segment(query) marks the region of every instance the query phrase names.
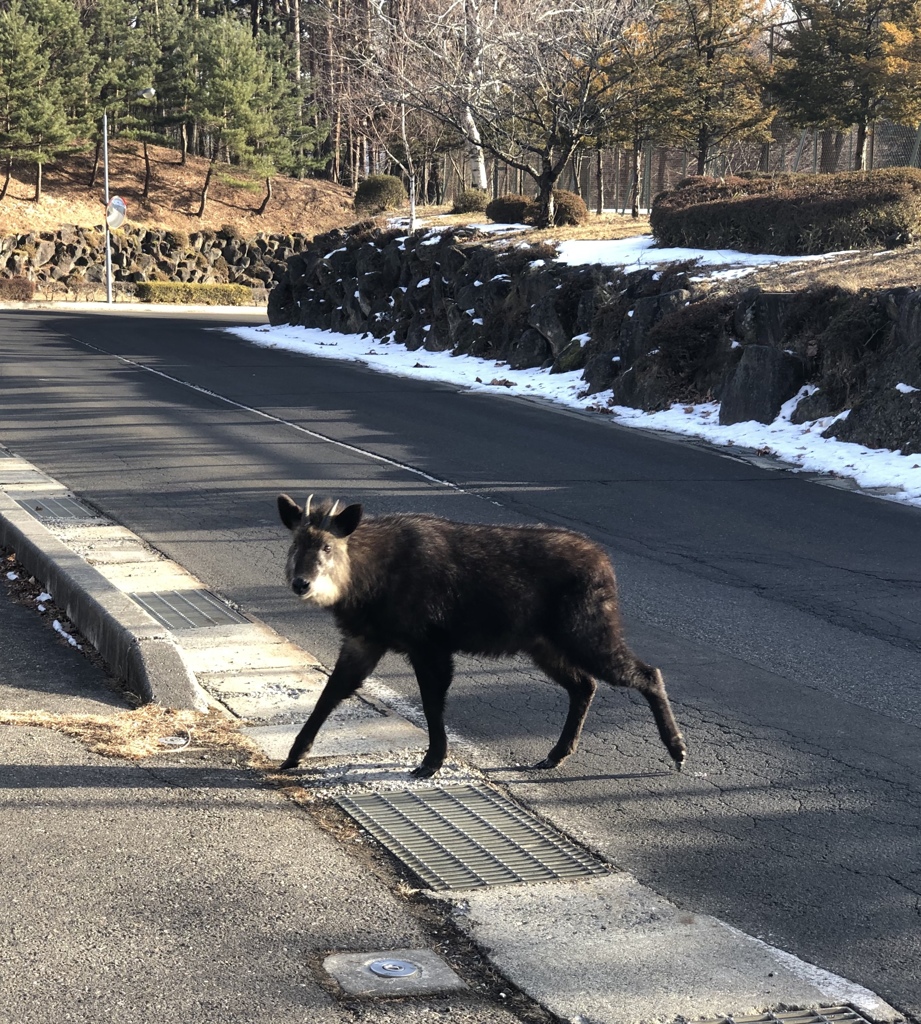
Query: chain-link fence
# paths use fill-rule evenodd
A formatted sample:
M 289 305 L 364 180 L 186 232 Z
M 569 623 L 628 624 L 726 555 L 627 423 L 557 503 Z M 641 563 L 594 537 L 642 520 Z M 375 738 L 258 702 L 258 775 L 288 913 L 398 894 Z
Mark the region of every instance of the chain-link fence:
M 579 193 L 591 211 L 631 212 L 636 189 L 639 209 L 648 209 L 656 193 L 675 186 L 683 178 L 696 172 L 696 155 L 684 147 L 645 147 L 636 160 L 632 150 L 620 148 L 578 150 L 567 165 L 556 187 Z M 774 172 L 833 173 L 854 169 L 857 130 L 843 131 L 823 129 L 797 130 L 778 122 L 775 126 L 773 142 L 765 145 L 738 144 L 713 154 L 707 164 L 707 174 L 719 177 L 750 171 Z M 921 166 L 921 130 L 887 121 L 878 122 L 868 134 L 866 169 L 900 166 Z M 492 196 L 514 193 L 533 194 L 534 180 L 522 171 L 499 161 L 489 162 Z M 465 179 L 466 163 L 463 153 L 448 154 L 443 171 L 441 201 L 449 203 L 470 183 Z

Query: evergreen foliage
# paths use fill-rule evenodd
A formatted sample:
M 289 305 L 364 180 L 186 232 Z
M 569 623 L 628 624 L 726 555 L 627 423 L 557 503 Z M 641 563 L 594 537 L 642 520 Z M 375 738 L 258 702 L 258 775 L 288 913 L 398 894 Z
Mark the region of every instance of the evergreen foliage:
M 0 156 L 6 168 L 6 176 L 1 193 L 5 195 L 14 161 L 34 166 L 36 170 L 35 199 L 41 198 L 41 167 L 64 149 L 72 137 L 62 105 L 61 84 L 52 72 L 51 64 L 43 43 L 40 27 L 29 20 L 18 0 L 14 0 L 7 9 L 0 12 Z
M 99 148 L 103 111 L 111 136 L 165 144 L 206 159 L 245 166 L 265 181 L 268 203 L 275 172 L 299 176 L 319 172 L 351 185 L 381 166 L 400 167 L 414 194 L 438 201 L 443 184 L 432 170 L 440 153 L 466 146 L 474 181 L 483 186 L 487 153 L 516 169 L 539 198 L 538 223 L 554 221 L 554 193 L 570 156 L 578 149 L 622 145 L 635 154 L 629 180 L 639 181 L 639 154 L 649 146 L 686 146 L 700 174 L 739 145 L 769 142 L 777 109 L 793 127 L 835 133 L 858 127 L 855 168 L 866 166 L 872 126 L 882 118 L 914 128 L 921 120 L 921 0 L 790 0 L 792 16 L 777 26 L 778 11 L 765 0 L 647 0 L 636 6 L 616 0 L 577 0 L 564 8 L 544 0 L 520 7 L 468 0 L 463 4 L 350 5 L 273 0 L 208 4 L 190 0 L 0 0 L 0 174 L 8 179 L 14 164 L 32 168 L 39 197 L 42 165 L 75 145 Z M 484 197 L 473 190 L 457 202 L 479 209 Z M 155 100 L 139 99 L 141 89 L 156 88 Z
M 356 190 L 356 194 L 354 203 L 356 211 L 366 215 L 371 215 L 380 213 L 403 206 L 407 200 L 407 193 L 400 179 L 392 175 L 372 175 L 360 182 Z
M 469 188 L 455 196 L 451 212 L 457 214 L 479 212 L 485 212 L 490 197 L 485 189 Z

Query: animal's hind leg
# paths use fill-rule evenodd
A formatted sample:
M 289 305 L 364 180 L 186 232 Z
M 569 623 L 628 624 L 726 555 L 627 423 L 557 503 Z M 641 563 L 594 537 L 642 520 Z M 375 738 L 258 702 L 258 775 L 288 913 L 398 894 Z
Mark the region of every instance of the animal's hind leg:
M 357 690 L 373 670 L 384 653 L 384 648 L 356 638 L 349 638 L 342 646 L 335 666 L 310 716 L 296 738 L 286 758 L 279 770 L 284 771 L 298 766 L 301 760 L 310 750 L 320 728 L 338 704 Z
M 661 671 L 637 660 L 635 674 L 643 680 L 642 684 L 634 684 L 647 700 L 652 711 L 661 738 L 680 772 L 687 752 L 686 744 L 672 712 Z
M 588 674 L 573 666 L 560 654 L 547 645 L 542 645 L 531 652 L 534 661 L 551 679 L 563 687 L 569 694 L 569 710 L 559 740 L 546 757 L 533 766 L 539 769 L 547 769 L 555 767 L 576 750 L 584 721 L 596 689 L 595 680 Z
M 599 677 L 613 685 L 629 687 L 638 690 L 648 702 L 654 717 L 661 739 L 679 770 L 683 765 L 687 750 L 685 742 L 672 712 L 661 671 L 643 662 L 628 651 L 621 656 L 616 656 L 610 672 L 598 672 Z
M 418 778 L 428 778 L 434 775 L 443 765 L 447 752 L 447 738 L 444 722 L 444 710 L 447 692 L 453 679 L 453 660 L 450 652 L 439 649 L 415 650 L 408 657 L 416 675 L 429 733 L 429 746 L 422 762 L 411 774 Z

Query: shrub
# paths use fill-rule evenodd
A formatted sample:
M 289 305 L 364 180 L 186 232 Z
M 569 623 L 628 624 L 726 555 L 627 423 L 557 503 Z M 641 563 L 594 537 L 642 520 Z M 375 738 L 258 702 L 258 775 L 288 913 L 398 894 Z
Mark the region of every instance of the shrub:
M 246 286 L 231 284 L 207 284 L 175 282 L 151 282 L 137 283 L 136 290 L 139 301 L 157 303 L 173 303 L 207 305 L 227 305 L 236 306 L 253 304 L 252 289 Z
M 524 223 L 532 201 L 529 197 L 518 194 L 508 194 L 498 197 L 489 202 L 485 208 L 485 214 L 489 220 L 498 223 Z
M 186 232 L 179 230 L 168 230 L 165 234 L 165 242 L 173 249 L 178 249 L 185 250 L 189 248 L 191 244 L 190 237 Z
M 921 236 L 921 169 L 891 168 L 868 172 L 848 172 L 831 175 L 794 174 L 741 176 L 722 179 L 695 177 L 685 179 L 676 189 L 655 196 L 650 217 L 652 233 L 660 245 L 725 248 L 790 255 L 817 254 L 831 251 L 906 244 Z
M 374 214 L 379 213 L 402 206 L 407 201 L 407 195 L 402 182 L 399 178 L 391 175 L 373 175 L 358 183 L 354 204 L 356 210 L 364 214 Z
M 25 277 L 13 277 L 0 280 L 0 299 L 8 301 L 32 301 L 36 289 L 34 283 Z
M 582 198 L 573 192 L 565 190 L 553 190 L 554 204 L 554 226 L 563 226 L 570 225 L 575 226 L 585 223 L 589 217 L 589 212 Z M 538 207 L 536 200 L 529 214 L 530 220 L 536 220 Z
M 462 191 L 455 196 L 451 212 L 456 214 L 485 212 L 489 201 L 488 191 L 477 188 L 470 188 Z

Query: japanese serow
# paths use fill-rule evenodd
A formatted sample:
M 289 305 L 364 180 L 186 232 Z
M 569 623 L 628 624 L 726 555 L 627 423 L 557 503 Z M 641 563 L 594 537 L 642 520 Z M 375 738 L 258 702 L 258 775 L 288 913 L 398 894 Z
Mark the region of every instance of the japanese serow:
M 284 494 L 277 501 L 282 521 L 294 534 L 285 570 L 288 583 L 299 599 L 331 610 L 344 639 L 335 667 L 309 718 L 295 740 L 280 770 L 296 768 L 309 751 L 323 723 L 338 704 L 358 689 L 388 650 L 406 655 L 416 675 L 429 733 L 429 747 L 413 776 L 428 778 L 441 769 L 448 750 L 443 708 L 452 677 L 454 652 L 493 656 L 527 655 L 569 694 L 569 709 L 559 740 L 536 768 L 554 768 L 574 751 L 599 678 L 611 685 L 637 689 L 649 703 L 662 741 L 679 770 L 686 756 L 685 742 L 673 716 L 661 672 L 638 659 L 626 646 L 620 623 L 614 571 L 606 554 L 587 537 L 562 529 L 537 526 L 499 526 L 459 523 L 425 515 L 399 514 L 363 518 L 362 505 L 307 501 L 305 510 Z

